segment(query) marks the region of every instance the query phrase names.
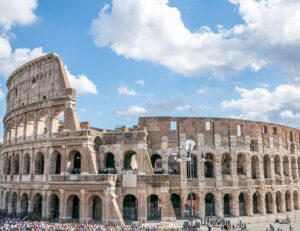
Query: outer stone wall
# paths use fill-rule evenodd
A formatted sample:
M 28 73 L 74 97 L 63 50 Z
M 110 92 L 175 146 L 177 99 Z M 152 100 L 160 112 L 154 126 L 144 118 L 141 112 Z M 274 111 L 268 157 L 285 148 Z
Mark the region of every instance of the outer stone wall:
M 186 210 L 197 216 L 256 216 L 299 210 L 299 196 L 300 158 L 299 154 L 300 138 L 300 130 L 275 124 L 232 119 L 181 117 L 141 117 L 137 125 L 132 128 L 123 127 L 112 130 L 91 128 L 88 123 L 80 123 L 76 111 L 76 91 L 70 87 L 63 63 L 57 56 L 50 54 L 34 60 L 18 68 L 8 79 L 7 110 L 4 119 L 4 143 L 0 157 L 0 208 L 2 213 L 41 218 L 58 219 L 62 221 L 96 222 L 121 224 L 125 222 L 154 220 L 171 221 L 182 218 Z

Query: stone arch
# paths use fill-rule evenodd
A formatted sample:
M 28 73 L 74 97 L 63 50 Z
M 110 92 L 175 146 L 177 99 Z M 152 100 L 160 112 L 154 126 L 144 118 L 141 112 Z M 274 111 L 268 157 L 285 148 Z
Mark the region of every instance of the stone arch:
M 115 157 L 113 153 L 109 152 L 107 154 L 106 152 L 105 159 L 105 168 L 110 168 L 115 169 Z
M 35 163 L 35 174 L 38 175 L 43 175 L 44 173 L 44 157 L 43 153 L 39 152 L 36 154 Z
M 25 193 L 23 193 L 21 199 L 21 217 L 26 217 L 28 214 L 28 209 L 29 199 L 27 194 Z
M 43 202 L 42 195 L 40 193 L 36 193 L 33 199 L 33 218 L 37 219 L 42 218 L 42 212 Z
M 284 156 L 283 161 L 283 168 L 284 176 L 285 176 L 289 177 L 290 175 L 289 160 L 287 156 Z
M 49 218 L 54 220 L 58 220 L 59 218 L 59 212 L 60 202 L 59 197 L 55 194 L 51 194 L 49 198 L 48 206 L 49 208 Z
M 290 191 L 286 191 L 285 196 L 286 210 L 288 212 L 292 211 L 292 200 Z
M 214 170 L 214 155 L 211 153 L 206 153 L 205 158 L 204 168 L 205 178 L 213 178 L 215 177 Z
M 29 153 L 26 153 L 23 160 L 23 175 L 29 175 L 30 173 L 30 157 Z
M 101 222 L 102 220 L 102 200 L 99 196 L 93 195 L 95 196 L 91 196 L 88 201 L 88 218 L 89 218 L 94 221 Z
M 233 214 L 231 212 L 232 206 L 232 196 L 229 194 L 225 194 L 223 198 L 223 211 L 224 217 L 229 217 Z
M 297 165 L 295 157 L 292 157 L 291 160 L 291 166 L 292 178 L 295 179 L 297 178 Z
M 211 193 L 207 193 L 205 196 L 205 216 L 215 216 L 215 198 L 213 194 Z
M 266 213 L 269 214 L 274 212 L 273 209 L 274 205 L 273 207 L 273 199 L 272 194 L 271 192 L 267 192 L 265 195 L 265 205 Z
M 74 174 L 80 174 L 81 172 L 81 161 L 82 157 L 81 153 L 77 150 L 74 150 L 70 152 L 68 160 L 68 167 L 69 173 Z
M 252 199 L 253 209 L 253 214 L 257 214 L 261 213 L 260 207 L 261 205 L 261 197 L 259 193 L 257 192 L 256 191 L 253 195 Z
M 281 176 L 281 162 L 279 154 L 278 156 L 277 154 L 274 158 L 274 170 L 275 174 Z
M 193 154 L 192 153 L 190 158 L 190 155 L 187 159 L 186 166 L 187 174 L 187 178 L 197 178 L 197 156 Z
M 180 218 L 181 216 L 181 199 L 179 194 L 174 193 L 172 194 L 171 195 L 171 200 L 172 206 L 174 210 L 174 212 L 176 216 L 176 218 Z
M 282 212 L 283 212 L 282 209 L 282 195 L 280 191 L 277 191 L 276 194 L 276 205 L 277 213 Z
M 47 127 L 46 122 L 48 117 L 47 112 L 43 111 L 42 111 L 40 112 L 39 112 L 37 124 L 37 135 L 42 135 L 47 133 L 48 131 L 47 132 Z
M 259 176 L 259 161 L 258 156 L 254 155 L 251 158 L 251 167 L 252 179 L 257 179 Z
M 9 201 L 10 193 L 7 191 L 5 195 L 4 208 L 5 212 L 8 213 Z
M 61 155 L 58 151 L 54 151 L 51 155 L 50 160 L 50 168 L 49 170 L 50 174 L 60 174 L 61 172 Z
M 73 194 L 68 197 L 66 205 L 67 207 L 67 217 L 73 219 L 78 220 L 80 217 L 80 201 L 78 196 Z
M 293 198 L 294 210 L 299 210 L 299 198 L 298 191 L 296 190 L 294 190 L 293 194 Z
M 196 211 L 200 210 L 199 209 L 198 207 L 199 203 L 199 196 L 195 193 L 190 193 L 187 197 L 186 211 L 187 209 L 189 212 L 190 213 L 194 216 Z
M 295 148 L 296 150 L 295 145 L 294 143 L 293 143 L 291 144 L 290 145 L 290 154 L 295 154 Z
M 100 152 L 100 149 L 103 143 L 102 139 L 100 138 L 102 137 L 96 136 L 94 140 L 94 149 L 96 152 Z
M 53 114 L 52 119 L 52 132 L 55 133 L 63 131 L 64 126 L 65 114 L 64 109 L 62 108 L 56 108 L 56 109 Z
M 177 155 L 175 155 L 171 154 L 170 156 L 169 154 L 168 163 L 168 173 L 171 174 L 180 174 L 180 163 L 181 162 L 177 161 Z
M 239 153 L 237 157 L 237 174 L 240 175 L 246 175 L 247 173 L 247 166 L 246 155 L 243 153 Z
M 5 169 L 5 173 L 6 175 L 10 175 L 11 173 L 11 161 L 12 163 L 11 159 L 12 159 L 10 155 L 8 156 L 7 156 L 6 160 Z
M 224 153 L 222 154 L 221 165 L 222 175 L 231 175 L 231 159 L 232 161 L 230 154 L 228 153 Z
M 18 175 L 19 173 L 20 159 L 19 153 L 18 155 L 17 153 L 14 157 L 13 168 L 13 175 Z
M 243 192 L 242 191 L 239 195 L 239 215 L 241 216 L 245 216 L 247 215 L 246 206 L 246 198 Z
M 138 166 L 137 153 L 131 150 L 129 150 L 124 153 L 124 169 L 127 170 L 133 170 L 138 169 Z
M 138 221 L 138 202 L 137 198 L 133 195 L 132 194 L 128 194 L 124 197 L 123 202 L 123 217 L 126 222 Z
M 17 130 L 17 139 L 19 139 L 23 137 L 24 133 L 24 116 L 22 116 L 22 117 L 18 119 Z
M 18 197 L 16 192 L 13 192 L 12 195 L 11 209 L 11 213 L 15 215 L 17 215 L 17 205 Z
M 30 137 L 34 135 L 34 126 L 35 116 L 33 112 L 29 112 L 31 113 L 28 113 L 26 117 L 27 117 L 26 122 L 26 137 Z
M 151 194 L 147 199 L 147 216 L 148 220 L 161 220 L 161 209 L 160 200 L 158 196 L 154 194 Z
M 150 162 L 151 160 L 151 165 L 155 174 L 162 174 L 163 172 L 162 163 L 162 159 L 161 155 L 160 155 L 156 153 L 156 154 L 151 155 Z
M 13 121 L 10 126 L 10 143 L 14 142 L 16 137 L 15 134 L 16 129 L 16 125 L 15 121 Z
M 253 152 L 258 152 L 259 150 L 258 141 L 253 139 L 250 141 L 250 151 Z
M 264 176 L 266 178 L 271 178 L 271 160 L 269 155 L 265 155 L 263 158 L 263 162 Z

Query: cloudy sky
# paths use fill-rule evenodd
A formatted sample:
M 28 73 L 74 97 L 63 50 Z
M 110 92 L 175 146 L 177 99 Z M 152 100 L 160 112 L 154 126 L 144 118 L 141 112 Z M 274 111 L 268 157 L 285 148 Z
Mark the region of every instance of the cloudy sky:
M 228 117 L 268 121 L 300 127 L 300 0 L 212 0 L 208 1 L 194 0 L 90 0 L 86 1 L 78 0 L 0 0 L 0 119 L 5 113 L 6 79 L 13 70 L 26 61 L 50 52 L 57 53 L 64 60 L 72 86 L 77 89 L 78 97 L 77 109 L 81 121 L 90 121 L 93 126 L 106 128 L 137 123 L 137 117 L 155 115 Z M 1 126 L 0 134 L 4 133 Z

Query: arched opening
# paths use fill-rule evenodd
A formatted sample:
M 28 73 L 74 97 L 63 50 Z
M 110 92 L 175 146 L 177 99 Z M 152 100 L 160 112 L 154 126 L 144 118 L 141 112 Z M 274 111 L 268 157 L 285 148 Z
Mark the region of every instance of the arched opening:
M 237 174 L 240 175 L 246 175 L 246 167 L 247 169 L 246 157 L 244 153 L 239 153 L 237 159 Z
M 108 154 L 107 152 L 105 164 L 106 168 L 108 168 L 114 170 L 115 170 L 115 160 L 114 153 L 113 155 L 110 151 Z
M 177 153 L 173 153 L 169 156 L 168 161 L 168 173 L 171 174 L 180 174 L 180 163 L 177 158 Z
M 11 212 L 13 215 L 17 215 L 17 194 L 15 191 L 12 195 L 11 211 Z
M 259 175 L 259 161 L 257 156 L 252 156 L 251 159 L 251 167 L 252 179 L 257 179 Z
M 30 137 L 34 135 L 34 125 L 35 117 L 33 112 L 28 114 L 27 113 L 26 126 L 26 137 Z
M 231 175 L 231 157 L 229 153 L 223 153 L 222 156 L 221 165 L 222 175 Z
M 53 194 L 52 194 L 49 199 L 49 215 L 50 219 L 54 220 L 58 220 L 59 218 L 59 205 L 60 207 L 59 197 L 57 195 Z
M 291 198 L 291 193 L 288 191 L 286 191 L 285 196 L 286 207 L 286 211 L 288 212 L 292 211 L 292 206 L 291 201 L 292 203 Z
M 172 206 L 174 210 L 174 212 L 176 216 L 176 218 L 180 218 L 181 216 L 181 200 L 179 195 L 174 193 L 172 194 L 171 195 L 171 200 Z
M 37 135 L 42 135 L 47 133 L 47 128 L 46 124 L 47 118 L 47 113 L 45 112 L 40 112 L 39 114 L 37 126 Z
M 18 175 L 19 173 L 19 167 L 20 159 L 18 154 L 14 156 L 14 159 L 13 172 L 14 175 Z
M 50 174 L 60 174 L 61 172 L 61 154 L 58 152 L 56 151 L 52 153 L 50 163 Z
M 55 111 L 52 119 L 52 131 L 53 133 L 62 132 L 64 127 L 64 111 L 61 109 Z
M 28 201 L 29 199 L 27 194 L 25 193 L 24 193 L 21 198 L 21 211 L 20 216 L 22 217 L 26 217 L 28 214 Z
M 266 213 L 269 214 L 273 213 L 273 200 L 271 192 L 267 192 L 265 196 L 265 205 Z
M 281 161 L 279 155 L 276 155 L 274 159 L 274 166 L 275 174 L 281 176 Z
M 10 140 L 11 144 L 13 142 L 15 142 L 15 138 L 16 138 L 15 134 L 16 128 L 15 122 L 14 120 L 11 126 L 10 133 Z
M 70 195 L 67 201 L 67 217 L 77 220 L 80 218 L 80 201 L 77 195 Z
M 162 159 L 160 155 L 158 154 L 153 154 L 150 159 L 151 160 L 151 164 L 154 172 L 154 174 L 163 174 L 164 172 L 162 166 Z
M 280 191 L 277 191 L 276 194 L 276 205 L 277 213 L 282 212 L 282 196 Z
M 263 159 L 264 175 L 265 178 L 271 178 L 271 161 L 269 155 L 265 155 Z
M 208 152 L 205 156 L 205 160 L 204 167 L 205 178 L 214 178 L 214 158 L 213 154 L 209 153 Z
M 207 195 L 206 193 L 205 200 L 205 216 L 215 216 L 215 199 L 213 194 L 212 193 L 208 193 Z
M 295 190 L 293 193 L 293 198 L 294 210 L 299 210 L 299 201 L 298 192 Z
M 186 210 L 188 210 L 190 215 L 191 213 L 193 217 L 194 216 L 196 211 L 200 210 L 199 209 L 198 207 L 199 203 L 199 197 L 194 193 L 190 193 L 187 198 Z
M 251 140 L 250 145 L 250 151 L 253 152 L 258 152 L 259 150 L 258 141 L 256 140 Z
M 137 153 L 133 151 L 129 150 L 130 151 L 126 151 L 124 157 L 124 169 L 127 170 L 134 170 L 138 169 Z
M 11 173 L 11 156 L 8 156 L 6 160 L 5 171 L 5 173 L 6 175 L 10 175 Z
M 17 139 L 19 139 L 23 137 L 24 133 L 24 118 L 20 118 L 18 121 L 17 132 Z
M 286 156 L 284 156 L 283 162 L 283 166 L 284 176 L 290 177 L 288 176 L 290 176 L 289 161 L 288 157 Z
M 30 155 L 27 153 L 26 153 L 23 160 L 23 175 L 29 175 L 30 173 Z
M 138 202 L 135 196 L 130 194 L 129 194 L 125 196 L 123 202 L 123 217 L 126 222 L 138 221 Z
M 37 193 L 34 197 L 33 202 L 33 218 L 37 219 L 42 218 L 42 198 L 41 194 Z
M 241 216 L 245 216 L 247 215 L 246 210 L 246 202 L 244 193 L 240 193 L 239 198 L 239 215 Z
M 295 154 L 295 144 L 292 143 L 290 146 L 290 154 Z
M 35 174 L 38 175 L 43 175 L 44 173 L 44 155 L 40 152 L 38 152 L 36 156 L 35 163 Z
M 92 196 L 89 200 L 88 204 L 89 206 L 89 218 L 90 218 L 94 221 L 101 222 L 102 220 L 102 199 L 98 196 Z
M 96 138 L 95 136 L 94 143 L 94 149 L 96 152 L 100 152 L 100 147 L 101 147 L 103 143 L 101 138 L 98 136 Z
M 147 214 L 148 220 L 160 220 L 161 218 L 161 209 L 160 200 L 157 195 L 152 194 L 152 195 L 149 196 L 147 200 L 147 209 L 148 213 Z
M 297 172 L 296 159 L 293 157 L 292 156 L 291 163 L 291 168 L 292 174 L 292 178 L 295 179 L 297 178 Z
M 191 156 L 192 157 L 188 156 L 186 164 L 187 174 L 187 178 L 197 178 L 197 156 L 193 154 L 191 154 Z
M 260 204 L 260 199 L 259 194 L 255 193 L 254 192 L 253 196 L 252 200 L 253 198 L 252 204 L 253 202 L 253 214 L 259 214 L 260 212 L 259 206 Z
M 81 153 L 79 151 L 75 150 L 74 150 L 70 153 L 68 161 L 68 168 L 70 173 L 73 174 L 81 174 Z
M 5 199 L 5 203 L 4 201 L 5 204 L 4 205 L 5 213 L 8 213 L 9 200 L 9 196 L 10 196 L 9 192 L 6 192 Z
M 225 194 L 223 198 L 223 211 L 224 217 L 228 217 L 231 216 L 231 195 L 229 194 Z

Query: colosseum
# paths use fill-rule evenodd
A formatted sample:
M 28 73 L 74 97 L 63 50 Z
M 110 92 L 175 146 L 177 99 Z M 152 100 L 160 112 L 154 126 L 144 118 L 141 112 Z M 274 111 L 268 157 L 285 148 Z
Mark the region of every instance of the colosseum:
M 137 221 L 143 222 L 152 221 L 170 222 L 183 217 L 188 214 L 201 217 L 208 216 L 231 217 L 264 217 L 268 214 L 285 214 L 299 210 L 300 162 L 300 130 L 276 124 L 234 119 L 192 117 L 141 117 L 135 127 L 119 127 L 113 130 L 92 127 L 88 122 L 79 122 L 76 109 L 76 91 L 70 87 L 62 59 L 53 54 L 48 54 L 27 63 L 15 70 L 7 80 L 7 106 L 4 118 L 4 136 L 0 159 L 0 207 L 1 213 L 36 218 L 59 219 L 59 221 L 94 222 L 121 224 Z

